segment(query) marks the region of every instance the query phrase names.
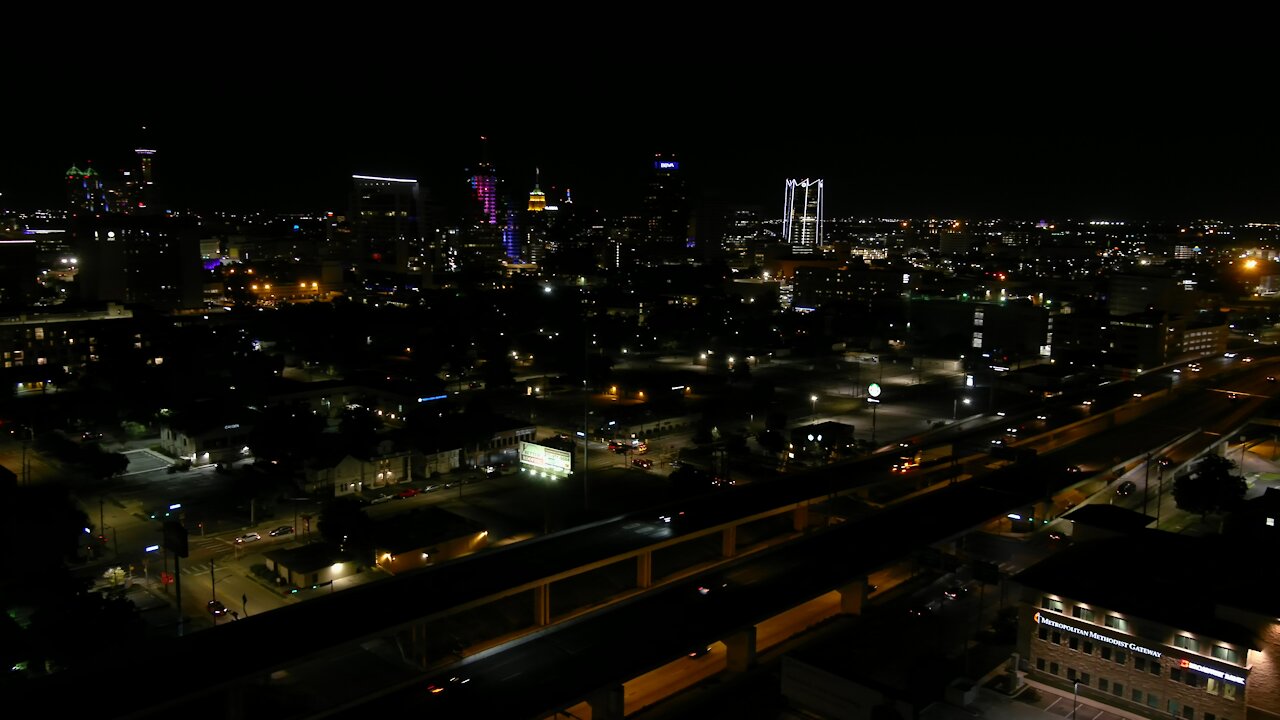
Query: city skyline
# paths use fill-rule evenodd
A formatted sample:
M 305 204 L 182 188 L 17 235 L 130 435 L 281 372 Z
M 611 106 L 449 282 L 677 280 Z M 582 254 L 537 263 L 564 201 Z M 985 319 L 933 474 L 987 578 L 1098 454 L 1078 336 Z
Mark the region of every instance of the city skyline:
M 761 89 L 698 93 L 678 86 L 662 97 L 556 90 L 510 103 L 518 112 L 420 114 L 322 109 L 295 100 L 244 93 L 206 104 L 192 91 L 163 102 L 142 99 L 125 104 L 128 110 L 88 119 L 56 104 L 16 115 L 0 163 L 0 208 L 58 208 L 65 168 L 90 162 L 107 176 L 125 165 L 145 124 L 157 153 L 156 174 L 170 204 L 180 208 L 283 211 L 346 210 L 351 173 L 418 178 L 434 200 L 452 209 L 469 195 L 468 181 L 482 161 L 481 136 L 488 136 L 489 156 L 504 195 L 522 200 L 533 187 L 535 167 L 549 196 L 571 189 L 577 206 L 625 214 L 641 209 L 648 168 L 656 152 L 679 155 L 693 204 L 755 205 L 767 216 L 781 216 L 780 192 L 787 177 L 823 177 L 828 217 L 1015 217 L 1025 219 L 1084 217 L 1171 220 L 1275 221 L 1280 179 L 1271 169 L 1280 158 L 1280 147 L 1260 116 L 1166 96 L 1166 84 L 1143 85 L 1122 93 L 1115 82 L 1090 96 L 1081 81 L 1052 88 L 1006 82 L 981 90 L 895 96 L 886 79 L 857 94 L 831 90 L 826 110 L 814 122 L 789 126 L 786 108 L 775 108 Z M 443 88 L 439 104 L 454 108 L 486 101 Z

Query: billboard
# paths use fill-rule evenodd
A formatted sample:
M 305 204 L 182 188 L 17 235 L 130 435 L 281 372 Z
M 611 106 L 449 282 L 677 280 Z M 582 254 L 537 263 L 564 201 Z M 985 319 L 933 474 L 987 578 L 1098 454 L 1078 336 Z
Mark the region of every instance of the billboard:
M 674 170 L 679 169 L 679 162 L 675 161 L 655 161 L 654 165 L 655 169 L 664 170 Z
M 557 475 L 566 475 L 571 472 L 572 456 L 570 452 L 528 442 L 522 441 L 519 444 L 519 458 L 521 466 L 535 472 L 545 472 Z

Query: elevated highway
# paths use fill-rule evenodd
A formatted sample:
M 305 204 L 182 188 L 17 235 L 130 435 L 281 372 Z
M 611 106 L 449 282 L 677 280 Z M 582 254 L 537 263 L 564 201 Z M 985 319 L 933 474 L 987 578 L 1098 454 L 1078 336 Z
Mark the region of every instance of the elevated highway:
M 172 709 L 235 717 L 249 703 L 273 703 L 309 692 L 327 698 L 322 708 L 298 699 L 280 710 L 284 716 L 313 716 L 360 704 L 388 691 L 380 702 L 412 706 L 431 700 L 442 713 L 450 703 L 474 715 L 485 702 L 502 718 L 549 713 L 584 697 L 599 697 L 607 708 L 619 682 L 678 657 L 693 646 L 724 638 L 735 663 L 751 662 L 751 626 L 782 610 L 833 589 L 844 589 L 852 613 L 864 598 L 859 579 L 882 565 L 1080 480 L 1063 471 L 1064 461 L 1055 453 L 1000 470 L 982 479 L 945 487 L 858 518 L 832 524 L 827 502 L 864 484 L 869 473 L 882 473 L 888 457 L 745 486 L 660 512 L 685 519 L 669 524 L 653 513 L 618 518 L 315 600 L 134 653 L 115 648 L 115 661 L 90 673 L 63 673 L 26 689 L 33 699 L 61 692 L 68 708 L 101 709 L 98 699 L 144 675 L 152 693 L 122 715 L 152 717 Z M 416 692 L 447 646 L 449 618 L 498 606 L 524 621 L 520 627 L 503 628 L 492 641 L 516 640 L 463 661 L 476 677 L 475 687 L 501 687 L 501 699 L 469 693 L 435 693 L 421 700 Z M 1176 429 L 1166 419 L 1191 414 L 1211 431 L 1228 431 L 1268 395 L 1251 391 L 1244 403 L 1208 389 L 1131 404 L 1154 412 L 1152 424 L 1131 451 L 1160 444 Z M 633 578 L 600 609 L 570 608 L 555 613 L 555 589 L 571 578 L 607 569 Z M 663 554 L 686 543 L 709 542 L 719 547 L 719 559 L 685 566 Z M 338 677 L 351 677 L 357 663 L 383 670 L 340 698 Z M 759 542 L 741 545 L 737 536 L 763 524 L 775 528 Z M 728 592 L 702 595 L 695 588 L 722 580 L 730 585 Z M 508 673 L 519 657 L 539 659 L 520 673 Z M 689 613 L 690 622 L 656 619 L 677 617 L 669 613 Z M 1085 443 L 1074 442 L 1069 451 L 1086 453 Z

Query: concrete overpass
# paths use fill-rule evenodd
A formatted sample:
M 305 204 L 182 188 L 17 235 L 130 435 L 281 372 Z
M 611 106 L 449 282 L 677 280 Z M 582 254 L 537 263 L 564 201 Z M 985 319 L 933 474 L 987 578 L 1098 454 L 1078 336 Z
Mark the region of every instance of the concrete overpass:
M 687 513 L 679 531 L 660 536 L 670 526 L 652 513 L 614 519 L 427 570 L 421 573 L 336 594 L 134 653 L 119 649 L 115 663 L 86 672 L 54 675 L 46 687 L 30 688 L 33 699 L 64 688 L 70 704 L 81 697 L 100 710 L 99 700 L 145 673 L 148 685 L 164 691 L 128 715 L 146 717 L 187 705 L 226 707 L 228 716 L 236 716 L 246 695 L 318 663 L 347 655 L 388 658 L 413 686 L 440 656 L 435 653 L 451 617 L 488 608 L 525 608 L 512 613 L 528 622 L 488 640 L 499 643 L 526 634 L 518 648 L 558 635 L 558 626 L 577 627 L 617 613 L 636 612 L 672 592 L 687 594 L 691 575 L 723 561 L 734 572 L 761 558 L 788 557 L 789 576 L 758 609 L 728 609 L 702 630 L 686 628 L 655 644 L 653 654 L 626 652 L 627 661 L 594 658 L 599 667 L 583 677 L 596 677 L 605 666 L 616 684 L 638 665 L 674 657 L 665 650 L 725 638 L 736 664 L 749 663 L 754 645 L 744 627 L 730 628 L 723 623 L 839 588 L 845 593 L 847 612 L 857 612 L 865 595 L 860 577 L 890 560 L 965 531 L 1045 492 L 1045 484 L 1024 482 L 1025 477 L 1060 477 L 1062 486 L 1075 479 L 1055 473 L 1061 462 L 1038 458 L 1022 467 L 1006 468 L 985 481 L 964 483 L 910 500 L 863 519 L 832 527 L 818 510 L 832 496 L 858 488 L 865 464 L 838 466 L 775 483 L 748 484 L 662 513 Z M 582 606 L 555 613 L 556 586 L 599 571 L 630 576 L 630 584 L 604 601 L 615 603 L 588 616 Z M 716 561 L 682 566 L 663 554 L 700 543 L 719 546 Z M 586 688 L 579 683 L 565 688 L 566 702 L 611 688 L 609 683 Z M 382 687 L 397 687 L 396 678 L 382 677 Z M 807 556 L 824 560 L 821 566 L 808 565 Z M 482 653 L 474 663 L 503 653 Z M 755 541 L 741 542 L 743 535 L 757 535 Z M 770 544 L 784 538 L 792 541 L 775 547 Z M 555 702 L 536 711 L 555 710 Z

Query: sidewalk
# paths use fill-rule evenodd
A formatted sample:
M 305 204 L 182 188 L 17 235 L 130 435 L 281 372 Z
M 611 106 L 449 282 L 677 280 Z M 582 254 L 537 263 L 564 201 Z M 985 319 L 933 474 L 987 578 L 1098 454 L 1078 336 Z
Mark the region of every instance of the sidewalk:
M 1071 692 L 1058 689 L 1036 681 L 1023 678 L 1024 687 L 1017 695 L 1012 697 L 986 686 L 979 688 L 974 702 L 965 708 L 938 702 L 921 712 L 921 720 L 949 720 L 954 717 L 969 720 L 976 716 L 997 720 L 1046 720 L 1050 718 L 1074 718 L 1078 720 L 1148 720 L 1145 716 L 1112 707 L 1081 695 L 1074 698 Z

